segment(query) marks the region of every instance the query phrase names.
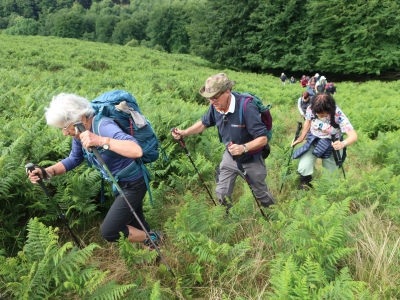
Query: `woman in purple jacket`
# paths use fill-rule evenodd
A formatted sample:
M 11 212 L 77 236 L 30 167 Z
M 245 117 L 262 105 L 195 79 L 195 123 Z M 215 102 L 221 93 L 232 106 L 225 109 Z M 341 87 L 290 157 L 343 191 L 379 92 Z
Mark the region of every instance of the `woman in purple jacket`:
M 98 150 L 113 176 L 127 167 L 135 169 L 136 159 L 142 156 L 142 149 L 135 138 L 125 133 L 112 119 L 107 119 L 101 122 L 98 135 L 93 133 L 93 121 L 95 113 L 89 100 L 74 94 L 61 93 L 53 98 L 45 114 L 47 124 L 62 129 L 63 136 L 72 136 L 72 148 L 69 156 L 61 161 L 44 169 L 37 168 L 32 172 L 27 172 L 32 183 L 36 183 L 42 177 L 52 177 L 63 174 L 77 167 L 86 159 L 99 170 L 106 179 L 106 173 L 93 155 L 87 155 L 87 149 L 94 146 Z M 123 198 L 117 195 L 100 228 L 102 237 L 110 242 L 118 241 L 121 232 L 132 242 L 142 242 L 147 246 L 152 245 Z M 141 222 L 149 233 L 152 239 L 156 244 L 160 242 L 162 233 L 157 231 L 151 231 L 143 213 L 143 200 L 147 191 L 142 171 L 139 170 L 132 175 L 119 180 L 118 183 Z M 75 122 L 82 122 L 87 131 L 79 133 L 74 126 Z M 111 151 L 104 152 L 103 148 Z M 42 170 L 47 173 L 42 175 Z

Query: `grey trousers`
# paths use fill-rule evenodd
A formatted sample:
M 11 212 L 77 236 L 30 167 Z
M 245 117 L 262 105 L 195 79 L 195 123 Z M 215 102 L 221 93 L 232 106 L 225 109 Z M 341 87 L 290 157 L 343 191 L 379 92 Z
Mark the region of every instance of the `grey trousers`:
M 251 186 L 255 196 L 260 202 L 262 206 L 267 207 L 270 205 L 275 204 L 275 200 L 269 191 L 265 180 L 267 175 L 267 171 L 264 159 L 261 156 L 256 162 L 242 164 L 244 169 L 251 179 Z M 228 150 L 225 150 L 219 168 L 219 173 L 216 191 L 217 196 L 220 202 L 224 203 L 227 196 L 230 200 L 231 198 L 237 176 L 242 174 L 238 168 L 236 161 L 234 161 Z

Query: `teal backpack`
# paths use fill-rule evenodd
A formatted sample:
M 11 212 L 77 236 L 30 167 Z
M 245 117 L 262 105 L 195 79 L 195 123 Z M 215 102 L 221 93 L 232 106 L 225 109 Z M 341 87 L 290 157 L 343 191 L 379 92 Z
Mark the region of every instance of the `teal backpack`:
M 166 154 L 159 141 L 148 119 L 144 117 L 134 96 L 123 90 L 113 90 L 102 94 L 91 102 L 92 106 L 96 113 L 94 120 L 93 130 L 95 134 L 99 135 L 99 130 L 101 122 L 106 119 L 111 119 L 115 121 L 124 132 L 131 135 L 137 140 L 143 151 L 143 157 L 134 160 L 136 163 L 130 164 L 131 168 L 126 168 L 114 176 L 116 180 L 132 176 L 138 172 L 142 171 L 149 195 L 151 204 L 153 204 L 150 188 L 150 175 L 144 163 L 151 163 L 157 160 L 161 150 L 164 161 L 168 161 Z M 101 150 L 100 153 L 105 153 L 110 156 L 119 157 L 120 155 L 109 150 Z M 102 180 L 102 202 L 104 201 L 103 182 Z M 102 170 L 99 170 L 105 179 L 108 179 Z

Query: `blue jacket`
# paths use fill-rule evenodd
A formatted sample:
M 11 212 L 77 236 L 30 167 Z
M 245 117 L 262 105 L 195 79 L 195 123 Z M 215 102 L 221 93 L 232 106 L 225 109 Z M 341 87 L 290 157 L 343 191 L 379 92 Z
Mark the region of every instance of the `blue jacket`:
M 294 160 L 300 157 L 310 149 L 311 145 L 312 145 L 316 146 L 312 153 L 314 155 L 319 158 L 329 158 L 332 153 L 334 149 L 331 145 L 331 141 L 332 140 L 323 138 L 323 139 L 320 138 L 311 134 L 312 133 L 308 133 L 306 143 L 295 151 L 293 156 Z

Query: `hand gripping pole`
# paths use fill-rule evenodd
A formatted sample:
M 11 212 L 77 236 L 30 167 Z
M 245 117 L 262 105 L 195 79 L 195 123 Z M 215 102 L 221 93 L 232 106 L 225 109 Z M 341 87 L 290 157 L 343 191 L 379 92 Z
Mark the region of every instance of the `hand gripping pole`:
M 72 231 L 69 225 L 65 215 L 62 211 L 60 207 L 56 204 L 45 185 L 44 184 L 42 179 L 40 178 L 38 182 L 39 185 L 42 189 L 48 198 L 50 203 L 53 207 L 57 213 L 59 218 L 70 233 L 76 244 L 80 249 L 84 249 L 83 248 L 77 237 Z M 35 166 L 33 163 L 29 163 L 25 165 L 25 168 L 31 172 L 35 170 Z
M 191 157 L 190 153 L 186 147 L 186 146 L 182 137 L 178 140 L 178 141 L 180 145 L 185 151 L 190 161 L 198 175 L 206 190 L 210 198 L 214 204 L 216 207 L 217 205 L 211 194 L 211 193 L 204 181 L 198 170 Z M 172 132 L 176 130 L 176 128 L 172 128 L 171 131 Z
M 90 149 L 94 154 L 97 160 L 101 165 L 114 185 L 121 196 L 125 201 L 131 212 L 149 239 L 152 245 L 157 252 L 159 256 L 173 277 L 175 277 L 175 275 L 171 268 L 166 261 L 159 248 L 154 242 L 151 237 L 149 233 L 144 226 L 131 205 L 127 199 L 125 194 L 112 174 L 95 146 L 91 146 Z M 82 133 L 87 130 L 86 129 L 81 122 L 78 122 L 73 124 L 77 130 Z

